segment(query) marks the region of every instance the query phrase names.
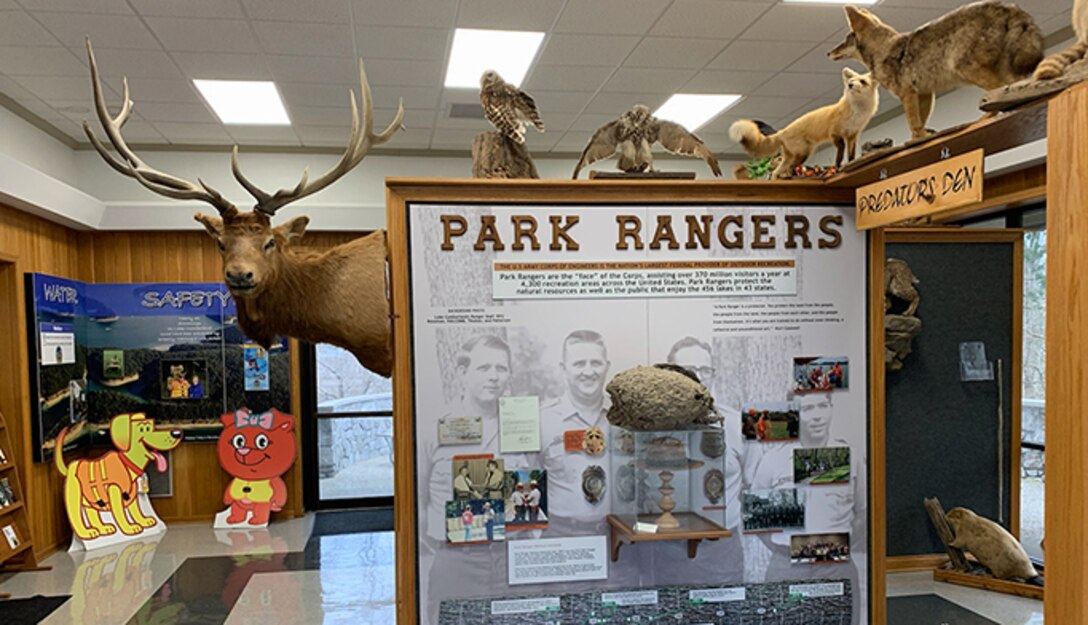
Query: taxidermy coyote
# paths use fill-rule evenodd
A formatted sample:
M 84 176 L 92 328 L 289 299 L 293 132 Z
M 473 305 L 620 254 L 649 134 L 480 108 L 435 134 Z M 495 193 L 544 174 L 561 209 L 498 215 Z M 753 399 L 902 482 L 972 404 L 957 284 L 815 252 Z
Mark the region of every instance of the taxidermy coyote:
M 844 86 L 843 94 L 838 102 L 806 113 L 777 133 L 765 135 L 754 120 L 739 120 L 730 127 L 730 137 L 742 145 L 751 156 L 769 156 L 781 150 L 783 157 L 773 173 L 773 178 L 787 178 L 796 166 L 803 164 L 818 146 L 831 142 L 837 147 L 836 167 L 841 166 L 844 152 L 848 152 L 848 157 L 851 161 L 855 156 L 857 139 L 876 111 L 879 103 L 877 85 L 870 74 L 859 74 L 848 68 L 844 68 L 842 74 Z
M 852 58 L 864 63 L 880 83 L 902 101 L 913 139 L 927 136 L 926 124 L 933 108 L 935 94 L 965 84 L 971 84 L 987 89 L 994 89 L 1029 77 L 1042 59 L 1044 47 L 1042 33 L 1029 14 L 1014 5 L 987 1 L 965 5 L 908 33 L 901 33 L 885 24 L 871 12 L 848 5 L 845 10 L 851 32 L 845 40 L 827 54 L 833 60 Z

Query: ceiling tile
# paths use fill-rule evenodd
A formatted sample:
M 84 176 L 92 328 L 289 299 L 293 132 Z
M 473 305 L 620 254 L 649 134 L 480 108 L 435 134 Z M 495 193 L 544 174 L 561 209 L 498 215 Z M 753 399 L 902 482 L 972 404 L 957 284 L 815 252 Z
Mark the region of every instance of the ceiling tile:
M 535 67 L 530 75 L 525 88 L 532 95 L 538 90 L 573 91 L 593 92 L 600 88 L 614 71 L 612 67 L 578 67 L 553 65 Z
M 583 113 L 576 118 L 571 124 L 568 129 L 567 136 L 570 136 L 572 132 L 576 132 L 583 144 L 588 140 L 591 134 L 601 127 L 616 120 L 623 111 L 620 111 L 615 114 L 601 113 Z
M 125 0 L 19 0 L 19 4 L 28 11 L 37 12 L 90 13 L 97 14 L 132 15 L 132 10 Z
M 824 74 L 790 73 L 783 72 L 777 75 L 754 91 L 752 95 L 773 96 L 802 96 L 814 97 L 823 95 L 833 89 L 837 91 L 841 89 L 841 82 L 836 76 Z
M 474 129 L 480 132 L 490 130 L 493 128 L 485 119 L 469 119 L 453 118 L 449 117 L 449 107 L 444 107 L 439 112 L 434 121 L 434 127 L 440 129 L 464 129 L 469 130 Z M 526 133 L 533 132 L 538 132 L 533 128 L 528 128 Z
M 302 145 L 291 126 L 264 126 L 242 125 L 225 126 L 227 131 L 236 142 L 246 145 Z
M 168 17 L 148 17 L 146 21 L 168 50 L 174 52 L 183 51 L 194 52 L 257 53 L 259 49 L 246 21 L 238 20 Z
M 551 28 L 564 4 L 563 0 L 461 0 L 458 12 L 456 26 L 463 28 L 480 28 L 506 30 L 537 31 L 546 31 Z
M 395 86 L 415 86 L 424 87 L 440 85 L 444 69 L 441 63 L 435 62 L 404 60 L 375 59 L 366 62 L 366 69 L 370 85 Z
M 122 133 L 127 144 L 154 143 L 161 143 L 166 141 L 165 137 L 152 125 L 146 122 L 140 121 L 129 121 L 124 125 Z M 82 124 L 83 115 L 71 115 L 72 121 Z M 80 140 L 86 140 L 84 133 Z
M 193 104 L 187 103 L 161 102 L 145 102 L 140 102 L 137 109 L 142 116 L 150 122 L 158 122 L 212 123 L 218 121 L 213 113 L 202 103 Z
M 540 65 L 601 66 L 615 67 L 622 63 L 639 42 L 639 37 L 628 36 L 580 35 L 556 34 L 548 38 L 539 59 Z
M 56 120 L 67 120 L 64 115 L 58 112 L 46 103 L 37 97 L 31 96 L 30 98 L 20 97 L 16 102 L 23 108 L 34 115 L 46 121 L 53 122 Z
M 584 148 L 588 141 L 590 135 L 580 132 L 568 132 L 552 147 L 553 151 L 572 152 L 580 152 Z M 571 168 L 572 170 L 574 165 L 572 162 Z
M 352 0 L 352 9 L 355 22 L 359 24 L 382 25 L 395 25 L 424 27 L 428 26 L 449 28 L 453 26 L 457 3 L 449 1 L 436 2 L 432 0 L 396 0 L 392 2 L 385 0 Z
M 335 83 L 354 82 L 358 80 L 359 73 L 357 60 L 352 58 L 336 57 L 283 56 L 270 55 L 266 58 L 272 74 L 277 81 L 306 83 Z M 369 81 L 374 85 L 374 80 L 372 76 Z M 367 63 L 368 73 L 371 65 Z
M 603 87 L 603 91 L 612 92 L 635 93 L 666 93 L 671 94 L 677 92 L 696 72 L 692 70 L 668 69 L 649 69 L 621 67 L 613 75 Z
M 346 142 L 348 137 L 343 128 L 331 126 L 308 126 L 293 124 L 294 128 L 304 145 L 312 145 L 335 146 L 343 147 Z
M 762 3 L 713 0 L 676 0 L 649 31 L 653 35 L 684 37 L 701 37 L 730 39 L 738 35 L 767 11 L 767 5 Z
M 80 100 L 91 101 L 93 96 L 91 88 L 86 77 L 41 77 L 19 76 L 14 79 L 22 86 L 38 97 L 44 100 Z M 119 96 L 107 87 L 105 87 L 107 103 L 113 103 L 119 100 Z
M 776 72 L 768 71 L 729 71 L 707 70 L 698 73 L 687 83 L 682 88 L 683 93 L 720 93 L 745 94 L 750 93 L 773 76 Z
M 1018 0 L 1015 4 L 1036 18 L 1037 20 L 1046 15 L 1057 14 L 1070 8 L 1071 3 L 1066 0 Z
M 104 77 L 128 76 L 131 84 L 135 78 L 147 77 L 160 79 L 181 76 L 181 72 L 170 57 L 165 52 L 148 50 L 139 51 L 111 49 L 96 49 L 95 54 L 98 66 Z M 78 49 L 77 54 L 82 54 L 82 49 Z
M 240 19 L 246 18 L 236 0 L 187 0 L 180 2 L 169 0 L 128 0 L 137 13 L 144 16 L 173 16 L 182 17 L 199 16 L 205 18 L 217 18 Z
M 350 6 L 346 0 L 307 0 L 303 1 L 293 0 L 240 0 L 251 20 L 271 20 L 293 22 L 320 22 L 342 24 L 347 24 L 351 23 Z
M 118 15 L 97 15 L 66 13 L 39 13 L 36 17 L 51 33 L 66 46 L 83 49 L 88 36 L 97 49 L 114 48 L 144 50 L 161 50 L 159 43 L 138 17 Z
M 293 124 L 312 126 L 323 126 L 346 127 L 350 124 L 351 116 L 350 109 L 338 107 L 308 106 L 292 106 L 289 110 L 289 116 Z
M 172 56 L 188 77 L 200 79 L 229 80 L 267 80 L 273 78 L 264 57 L 258 54 L 202 53 L 204 52 L 176 52 Z
M 13 0 L 0 0 L 0 10 L 9 10 L 22 11 L 21 7 Z
M 642 35 L 650 28 L 669 4 L 671 0 L 639 0 L 635 3 L 628 0 L 569 0 L 555 28 L 555 32 L 560 33 L 626 34 Z
M 351 28 L 348 23 L 330 24 L 276 22 L 250 22 L 256 32 L 263 51 L 270 54 L 278 54 L 312 56 L 336 56 L 351 57 L 355 55 Z
M 0 46 L 0 73 L 14 76 L 21 75 L 48 76 L 88 76 L 88 70 L 75 54 L 65 48 L 23 47 L 18 46 Z
M 1071 11 L 1065 11 L 1050 17 L 1039 21 L 1039 26 L 1046 37 L 1064 28 L 1070 27 L 1071 23 Z M 1060 49 L 1064 49 L 1066 42 L 1061 42 Z
M 910 7 L 921 8 L 921 7 L 942 9 L 949 11 L 958 7 L 964 4 L 963 0 L 883 0 L 877 9 L 882 9 L 885 7 Z
M 451 31 L 447 29 L 362 26 L 357 26 L 355 44 L 358 55 L 366 61 L 373 59 L 398 59 L 443 61 L 449 48 Z
M 26 99 L 37 100 L 38 98 L 31 92 L 16 82 L 13 78 L 6 76 L 0 70 L 0 93 L 14 100 Z M 0 59 L 3 59 L 3 54 L 0 50 Z
M 579 112 L 585 107 L 593 96 L 594 92 L 537 91 L 533 91 L 532 95 L 541 113 L 546 114 L 550 112 Z
M 636 104 L 643 104 L 656 111 L 668 98 L 669 94 L 642 94 L 620 93 L 598 93 L 586 108 L 585 113 L 602 113 L 610 115 L 615 119 Z
M 827 52 L 832 48 L 832 44 L 821 44 L 792 64 L 787 67 L 785 71 L 792 72 L 833 74 L 839 75 L 844 67 L 849 67 L 856 71 L 865 72 L 869 71 L 863 64 L 856 60 L 840 61 L 833 61 L 827 57 Z
M 431 139 L 431 130 L 426 130 L 418 132 L 414 132 L 408 131 L 398 133 L 397 136 L 388 143 L 382 146 L 381 149 L 393 151 L 404 150 L 424 150 L 430 147 Z
M 760 96 L 747 96 L 728 110 L 727 114 L 736 118 L 752 118 L 763 119 L 768 117 L 773 118 L 788 114 L 809 103 L 811 98 L 796 96 L 782 96 L 778 97 Z
M 813 48 L 813 44 L 806 42 L 774 41 L 751 41 L 739 40 L 732 43 L 716 58 L 707 67 L 712 69 L 735 70 L 755 70 L 778 71 L 794 62 Z
M 768 11 L 754 24 L 743 33 L 742 39 L 771 41 L 824 42 L 837 32 L 846 28 L 845 17 L 841 6 L 813 6 L 793 4 L 777 4 Z
M 55 46 L 62 45 L 53 36 L 27 13 L 20 10 L 1 10 L 0 15 L 0 41 L 6 46 Z
M 452 129 L 435 129 L 432 135 L 431 144 L 431 148 L 448 149 L 456 149 L 471 150 L 472 143 L 474 138 L 482 130 Z
M 297 106 L 316 106 L 339 107 L 347 108 L 349 100 L 349 91 L 355 90 L 357 101 L 359 88 L 358 84 L 313 84 L 278 82 L 277 86 L 281 95 L 288 107 Z
M 441 89 L 435 87 L 385 86 L 378 88 L 372 88 L 372 98 L 375 107 L 384 109 L 395 110 L 401 100 L 406 108 L 421 109 L 432 107 L 439 101 Z M 346 94 L 342 97 L 347 98 Z
M 152 125 L 171 143 L 202 142 L 231 143 L 231 138 L 221 124 L 215 123 L 188 123 L 166 122 L 153 122 Z
M 725 47 L 725 41 L 714 39 L 646 37 L 635 49 L 623 64 L 628 67 L 701 69 Z
M 193 84 L 188 80 L 182 77 L 171 79 L 140 78 L 136 81 L 130 81 L 131 96 L 137 103 L 146 102 L 167 102 L 197 104 L 203 102 Z M 105 81 L 119 93 L 123 90 L 122 80 L 118 77 Z

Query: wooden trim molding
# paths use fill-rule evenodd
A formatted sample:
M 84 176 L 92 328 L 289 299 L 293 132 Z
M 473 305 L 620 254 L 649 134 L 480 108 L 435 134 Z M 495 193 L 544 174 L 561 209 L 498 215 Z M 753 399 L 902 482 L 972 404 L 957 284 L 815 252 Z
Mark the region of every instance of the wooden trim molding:
M 883 625 L 887 622 L 886 596 L 887 554 L 885 425 L 886 409 L 884 313 L 884 283 L 885 229 L 876 229 L 868 232 L 869 276 L 869 353 L 870 397 L 869 441 L 870 579 L 870 624 Z
M 948 555 L 944 554 L 929 554 L 925 555 L 905 556 L 892 556 L 886 558 L 886 570 L 889 572 L 909 572 L 914 571 L 931 570 L 949 561 Z
M 1084 269 L 1088 264 L 1088 127 L 1088 83 L 1082 83 L 1051 99 L 1048 120 L 1047 240 L 1046 397 L 1046 500 L 1045 521 L 1047 542 L 1045 612 L 1045 622 L 1060 624 L 1088 623 L 1088 542 L 1084 538 L 1084 529 L 1088 524 L 1088 424 L 1083 415 L 1088 396 L 1088 290 L 1084 285 Z

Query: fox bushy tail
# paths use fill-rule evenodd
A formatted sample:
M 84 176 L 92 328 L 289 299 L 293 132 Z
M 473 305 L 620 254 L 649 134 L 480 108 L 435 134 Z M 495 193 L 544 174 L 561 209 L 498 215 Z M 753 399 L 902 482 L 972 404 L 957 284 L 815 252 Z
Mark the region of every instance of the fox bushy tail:
M 752 120 L 739 120 L 731 125 L 729 132 L 730 138 L 743 146 L 746 152 L 755 157 L 769 156 L 775 154 L 781 147 L 776 133 L 766 136 L 758 124 Z

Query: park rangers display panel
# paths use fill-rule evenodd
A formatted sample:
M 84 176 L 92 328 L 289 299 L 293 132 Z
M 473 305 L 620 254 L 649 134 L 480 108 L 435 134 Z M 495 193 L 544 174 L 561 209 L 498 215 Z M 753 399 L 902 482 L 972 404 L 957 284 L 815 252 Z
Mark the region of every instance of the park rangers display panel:
M 403 622 L 448 625 L 490 623 L 616 623 L 665 617 L 681 622 L 726 624 L 757 614 L 769 623 L 863 624 L 869 621 L 867 278 L 866 234 L 855 232 L 852 206 L 809 193 L 811 203 L 783 198 L 737 202 L 729 184 L 685 198 L 685 184 L 666 197 L 660 185 L 642 185 L 478 183 L 442 192 L 429 187 L 407 189 L 392 181 L 389 217 L 398 367 L 394 376 L 398 451 L 398 527 L 406 539 L 398 547 L 398 618 Z M 612 460 L 625 443 L 609 424 L 609 382 L 625 369 L 659 363 L 682 366 L 711 392 L 721 422 L 707 433 L 646 435 L 656 459 L 646 466 Z M 723 531 L 694 548 L 666 524 L 630 528 L 641 541 L 610 551 L 612 509 L 629 496 L 640 513 L 662 513 L 665 489 L 675 486 L 676 513 L 697 515 Z M 663 484 L 663 462 L 677 465 Z

